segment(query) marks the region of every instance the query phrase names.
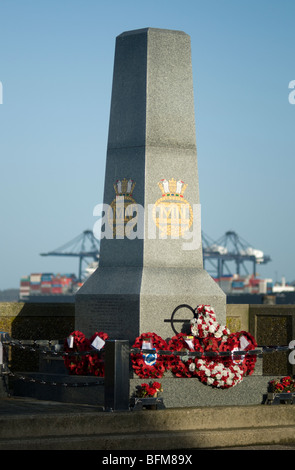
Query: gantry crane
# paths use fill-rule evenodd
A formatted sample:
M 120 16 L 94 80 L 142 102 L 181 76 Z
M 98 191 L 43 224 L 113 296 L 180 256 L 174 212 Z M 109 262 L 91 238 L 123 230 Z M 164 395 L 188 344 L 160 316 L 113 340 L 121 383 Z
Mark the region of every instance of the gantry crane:
M 272 260 L 269 255 L 265 255 L 262 251 L 254 249 L 249 243 L 244 240 L 234 231 L 227 231 L 222 237 L 215 241 L 202 231 L 202 238 L 204 267 L 214 278 L 221 278 L 225 273 L 232 274 L 227 264 L 232 261 L 235 263 L 235 270 L 236 274 L 241 274 L 241 268 L 243 268 L 246 274 L 250 274 L 244 262 L 252 262 L 252 274 L 256 277 L 256 264 L 265 264 Z M 90 258 L 94 261 L 98 262 L 100 253 L 100 242 L 94 236 L 92 230 L 85 230 L 82 234 L 55 250 L 45 253 L 41 253 L 41 256 L 56 256 L 79 257 L 79 268 L 78 281 L 82 282 L 82 263 L 85 259 Z M 86 247 L 87 242 L 89 246 L 88 250 Z
M 224 275 L 226 269 L 228 274 L 232 274 L 228 266 L 228 262 L 233 261 L 235 264 L 235 273 L 239 275 L 241 274 L 241 268 L 243 268 L 246 274 L 250 274 L 245 264 L 247 262 L 252 263 L 252 273 L 255 278 L 256 276 L 256 264 L 265 264 L 272 260 L 270 256 L 266 255 L 260 250 L 254 249 L 249 243 L 244 240 L 234 231 L 227 231 L 222 237 L 215 241 L 214 241 L 202 232 L 203 252 L 204 266 L 206 269 L 206 263 L 213 267 L 213 272 L 212 276 L 220 279 Z
M 82 262 L 88 258 L 92 259 L 92 260 L 97 262 L 99 260 L 100 248 L 100 242 L 94 236 L 92 230 L 85 230 L 84 232 L 72 240 L 62 246 L 61 247 L 47 253 L 41 253 L 41 256 L 54 256 L 75 257 L 79 258 L 78 279 L 79 282 L 82 282 Z

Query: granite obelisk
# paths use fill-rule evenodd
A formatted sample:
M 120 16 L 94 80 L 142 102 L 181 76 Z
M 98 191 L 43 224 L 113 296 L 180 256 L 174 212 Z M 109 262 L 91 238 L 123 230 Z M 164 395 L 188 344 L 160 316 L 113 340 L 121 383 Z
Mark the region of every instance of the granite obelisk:
M 116 43 L 105 180 L 101 250 L 99 267 L 76 294 L 76 328 L 88 335 L 96 331 L 105 331 L 112 339 L 128 339 L 132 342 L 140 333 L 153 331 L 165 339 L 174 335 L 169 320 L 174 309 L 182 303 L 195 307 L 199 304 L 210 304 L 215 310 L 218 322 L 225 325 L 226 295 L 203 268 L 201 236 L 201 216 L 199 194 L 190 36 L 181 31 L 147 28 L 123 33 L 116 38 Z

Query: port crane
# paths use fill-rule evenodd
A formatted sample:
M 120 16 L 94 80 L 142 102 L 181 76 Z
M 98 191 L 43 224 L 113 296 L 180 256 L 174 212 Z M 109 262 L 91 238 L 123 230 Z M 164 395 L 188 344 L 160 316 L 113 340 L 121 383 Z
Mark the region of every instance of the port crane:
M 270 256 L 266 255 L 261 251 L 254 248 L 234 231 L 228 231 L 216 241 L 212 239 L 202 231 L 202 239 L 204 268 L 215 278 L 220 278 L 227 274 L 233 274 L 228 265 L 230 261 L 235 263 L 235 274 L 241 274 L 242 268 L 247 275 L 249 272 L 245 263 L 252 263 L 252 272 L 255 278 L 257 264 L 265 264 L 272 260 Z M 90 257 L 93 261 L 98 262 L 100 254 L 100 242 L 94 236 L 92 230 L 85 230 L 82 234 L 55 250 L 45 253 L 41 253 L 41 256 L 62 256 L 75 257 L 79 258 L 79 269 L 78 280 L 82 283 L 82 262 Z
M 232 274 L 228 266 L 228 262 L 234 262 L 236 274 L 240 275 L 242 268 L 247 275 L 249 272 L 245 263 L 249 261 L 252 265 L 252 273 L 255 278 L 257 264 L 265 264 L 272 260 L 270 256 L 266 255 L 260 250 L 255 249 L 234 231 L 227 231 L 224 235 L 214 242 L 209 236 L 202 232 L 204 268 L 208 265 L 213 269 L 212 277 L 215 277 L 219 279 L 226 274 Z M 209 269 L 206 270 L 210 273 Z
M 82 263 L 88 258 L 92 259 L 93 261 L 98 262 L 100 253 L 100 242 L 94 236 L 92 230 L 86 230 L 81 234 L 79 235 L 72 240 L 68 242 L 62 246 L 54 250 L 47 253 L 41 253 L 41 256 L 53 256 L 76 257 L 79 259 L 78 276 L 78 281 L 82 282 L 83 278 L 82 273 Z

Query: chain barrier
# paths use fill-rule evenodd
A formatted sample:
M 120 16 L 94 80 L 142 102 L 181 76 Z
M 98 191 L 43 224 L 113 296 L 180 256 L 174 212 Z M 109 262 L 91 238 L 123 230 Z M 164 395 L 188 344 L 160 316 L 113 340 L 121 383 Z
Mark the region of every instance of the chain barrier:
M 79 351 L 67 352 L 63 351 L 63 346 L 64 342 L 60 340 L 22 340 L 6 339 L 2 341 L 2 345 L 15 347 L 32 352 L 37 352 L 47 356 L 54 356 L 58 357 L 91 355 L 100 353 L 100 351 L 94 349 L 87 351 Z M 245 351 L 241 350 L 237 351 L 226 351 L 222 352 L 208 351 L 201 352 L 199 351 L 183 351 L 157 350 L 157 356 L 178 356 L 183 358 L 192 357 L 196 358 L 209 357 L 227 357 L 256 356 L 260 358 L 265 354 L 270 354 L 278 352 L 286 352 L 295 349 L 295 345 L 290 343 L 288 346 L 259 346 L 253 350 Z M 75 382 L 71 383 L 67 382 L 47 381 L 14 373 L 7 368 L 2 371 L 2 375 L 8 375 L 24 381 L 46 385 L 69 387 L 87 387 L 100 385 L 104 385 L 104 379 L 100 377 L 100 380 L 88 382 Z M 130 354 L 155 354 L 155 349 L 150 349 L 130 348 Z
M 228 351 L 219 352 L 211 351 L 206 351 L 202 352 L 198 351 L 181 351 L 161 350 L 157 350 L 157 355 L 163 355 L 168 356 L 175 355 L 180 357 L 185 356 L 201 358 L 205 356 L 206 357 L 214 357 L 251 356 L 263 357 L 264 354 L 293 350 L 295 347 L 283 346 L 258 346 L 255 350 L 243 351 L 244 350 Z M 155 354 L 155 349 L 144 349 L 134 348 L 129 351 L 135 354 L 145 353 Z
M 62 350 L 61 342 L 58 340 L 27 340 L 23 341 L 10 339 L 2 342 L 3 346 L 14 346 L 32 352 L 38 352 L 43 354 L 63 357 L 66 356 L 80 356 L 99 353 L 99 351 L 95 349 L 84 351 L 80 351 L 66 352 Z M 295 349 L 295 345 L 290 346 L 290 344 L 285 346 L 262 346 L 258 345 L 256 349 L 247 351 L 240 350 L 238 351 L 222 351 L 224 352 L 206 351 L 202 352 L 198 351 L 181 351 L 161 350 L 157 350 L 157 355 L 162 355 L 169 356 L 173 355 L 180 356 L 201 357 L 205 356 L 208 357 L 228 357 L 233 355 L 235 356 L 254 355 L 261 357 L 265 354 L 287 351 Z M 155 353 L 155 349 L 149 349 L 131 348 L 130 353 L 138 354 L 141 353 Z M 45 345 L 43 344 L 47 343 L 53 347 L 60 350 L 45 349 L 41 350 L 39 346 Z
M 62 347 L 63 341 L 57 340 L 23 340 L 23 341 L 11 339 L 7 340 L 7 339 L 1 342 L 3 346 L 9 346 L 16 347 L 23 350 L 27 350 L 30 352 L 37 352 L 47 356 L 55 356 L 59 357 L 72 356 L 79 356 L 88 354 L 98 354 L 100 351 L 95 350 L 76 352 L 77 351 L 69 352 L 62 351 Z M 103 378 L 94 382 L 95 381 L 87 382 L 70 382 L 47 381 L 30 377 L 13 372 L 6 366 L 0 373 L 0 375 L 4 375 L 13 377 L 23 381 L 45 385 L 61 386 L 66 387 L 87 387 L 100 385 L 104 385 L 104 381 Z M 46 344 L 49 348 L 41 349 L 41 346 L 45 347 Z M 51 349 L 55 347 L 55 350 Z
M 27 377 L 13 372 L 9 370 L 8 372 L 2 374 L 4 375 L 8 375 L 18 379 L 24 381 L 32 383 L 37 383 L 43 385 L 61 386 L 70 388 L 87 387 L 93 386 L 104 385 L 104 381 L 102 378 L 100 381 L 90 382 L 75 382 L 71 383 L 67 382 L 49 381 L 41 380 L 43 379 L 38 379 L 31 377 Z
M 38 352 L 45 355 L 60 356 L 62 357 L 67 356 L 80 356 L 92 354 L 96 354 L 100 351 L 94 349 L 87 351 L 80 351 L 66 352 L 62 350 L 62 346 L 60 340 L 27 340 L 23 341 L 10 339 L 11 340 L 5 340 L 1 343 L 5 346 L 13 346 L 24 350 L 28 350 L 31 352 Z M 47 343 L 56 349 L 55 350 L 49 349 L 41 349 L 40 346 L 44 346 L 46 342 Z

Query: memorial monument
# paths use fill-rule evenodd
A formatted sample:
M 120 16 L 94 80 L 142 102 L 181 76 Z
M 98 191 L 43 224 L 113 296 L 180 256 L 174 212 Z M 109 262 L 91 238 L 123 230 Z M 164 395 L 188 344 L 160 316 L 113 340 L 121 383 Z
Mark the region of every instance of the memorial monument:
M 181 31 L 147 28 L 123 33 L 116 38 L 116 43 L 103 203 L 95 208 L 94 215 L 101 218 L 102 237 L 99 267 L 79 290 L 76 296 L 75 327 L 87 336 L 97 331 L 106 331 L 111 339 L 128 339 L 131 343 L 143 332 L 154 332 L 165 339 L 174 335 L 170 320 L 173 312 L 181 303 L 195 307 L 199 304 L 210 304 L 215 310 L 218 322 L 222 324 L 226 322 L 226 295 L 203 268 L 201 233 L 201 209 L 199 194 L 190 36 Z

